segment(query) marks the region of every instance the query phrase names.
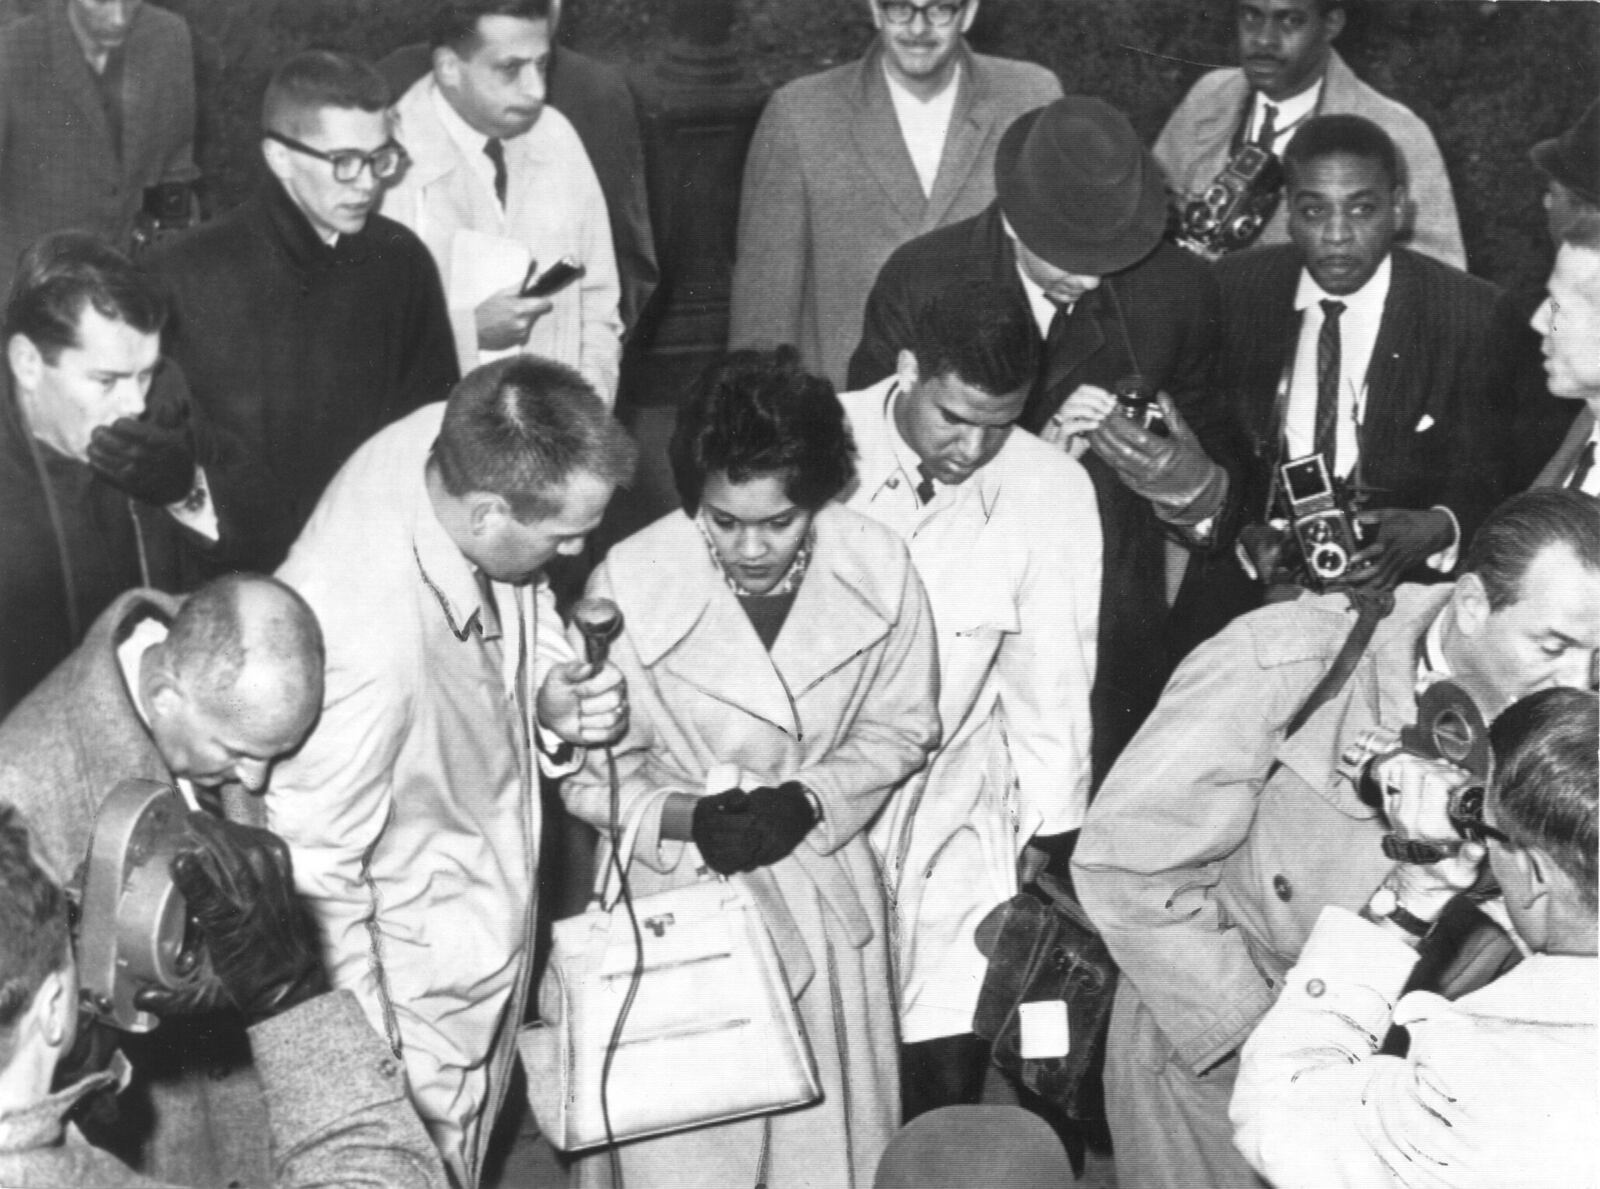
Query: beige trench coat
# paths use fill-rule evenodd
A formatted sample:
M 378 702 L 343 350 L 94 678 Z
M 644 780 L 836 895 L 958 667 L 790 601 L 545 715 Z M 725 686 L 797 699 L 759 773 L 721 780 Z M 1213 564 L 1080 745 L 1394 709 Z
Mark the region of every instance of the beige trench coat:
M 590 591 L 618 601 L 627 623 L 611 654 L 627 677 L 632 711 L 629 734 L 616 748 L 624 820 L 633 804 L 667 787 L 699 792 L 712 766 L 736 763 L 748 787 L 797 779 L 818 795 L 824 817 L 792 856 L 745 877 L 778 944 L 821 1075 L 825 1098 L 810 1108 L 771 1117 L 771 1160 L 767 1184 L 774 1189 L 866 1189 L 899 1117 L 897 1043 L 884 908 L 878 870 L 864 832 L 894 787 L 924 764 L 938 740 L 936 643 L 928 603 L 902 543 L 891 531 L 834 504 L 815 518 L 815 555 L 770 656 L 712 562 L 694 522 L 676 511 L 615 548 L 591 580 Z M 759 1118 L 636 1143 L 623 1149 L 629 1189 L 754 1185 L 765 1126 Z M 634 894 L 640 896 L 693 881 L 698 860 L 691 844 L 660 841 L 658 808 L 646 813 L 630 874 Z M 603 754 L 597 751 L 562 790 L 570 810 L 603 827 L 609 808 Z M 580 1162 L 579 1185 L 606 1184 L 606 1156 Z

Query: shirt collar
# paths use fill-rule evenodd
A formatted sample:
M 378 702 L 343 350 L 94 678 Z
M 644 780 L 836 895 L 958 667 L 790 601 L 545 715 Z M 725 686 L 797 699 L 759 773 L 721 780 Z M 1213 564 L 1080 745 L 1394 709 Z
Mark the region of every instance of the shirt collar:
M 1381 317 L 1391 282 L 1393 257 L 1392 252 L 1385 256 L 1374 273 L 1360 289 L 1351 294 L 1340 296 L 1329 294 L 1314 280 L 1308 270 L 1302 267 L 1295 302 L 1295 310 L 1302 311 L 1324 300 L 1335 300 L 1343 303 L 1348 313 L 1375 321 Z
M 484 149 L 490 138 L 470 126 L 458 113 L 438 86 L 434 86 L 430 96 L 437 116 L 449 137 L 471 161 L 483 156 Z
M 1325 75 L 1299 94 L 1281 101 L 1269 99 L 1260 91 L 1253 92 L 1254 102 L 1251 118 L 1251 127 L 1258 127 L 1265 104 L 1270 103 L 1276 109 L 1275 130 L 1280 134 L 1291 126 L 1309 117 L 1316 109 L 1325 85 Z
M 931 478 L 935 494 L 927 507 L 947 501 L 954 505 L 972 499 L 979 500 L 985 521 L 992 515 L 994 501 L 998 493 L 991 474 L 992 460 L 963 483 L 951 486 Z M 886 436 L 897 468 L 913 491 L 922 477 L 918 469 L 921 459 L 902 437 L 893 410 L 902 390 L 897 380 L 888 385 L 882 405 Z
M 497 609 L 484 595 L 485 585 L 478 580 L 478 572 L 451 538 L 438 518 L 427 486 L 426 467 L 416 480 L 424 486 L 413 536 L 413 550 L 421 578 L 437 601 L 452 633 L 463 642 L 476 631 L 483 639 L 499 637 L 500 627 Z
M 84 1078 L 27 1106 L 0 1115 L 0 1152 L 23 1152 L 58 1144 L 67 1126 L 67 1115 L 89 1094 L 113 1086 L 126 1086 L 132 1068 L 120 1051 L 115 1053 L 108 1069 Z

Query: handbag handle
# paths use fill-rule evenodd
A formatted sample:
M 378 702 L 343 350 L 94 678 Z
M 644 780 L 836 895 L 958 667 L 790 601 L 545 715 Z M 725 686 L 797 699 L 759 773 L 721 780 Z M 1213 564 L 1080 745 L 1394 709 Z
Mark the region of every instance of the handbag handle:
M 634 847 L 645 817 L 651 809 L 668 796 L 684 791 L 675 787 L 665 787 L 641 796 L 630 809 L 622 828 L 621 839 L 617 849 L 619 863 L 625 869 L 632 864 Z M 607 911 L 614 905 L 621 892 L 620 882 L 614 894 L 610 886 L 613 864 L 608 860 L 598 865 L 591 901 Z

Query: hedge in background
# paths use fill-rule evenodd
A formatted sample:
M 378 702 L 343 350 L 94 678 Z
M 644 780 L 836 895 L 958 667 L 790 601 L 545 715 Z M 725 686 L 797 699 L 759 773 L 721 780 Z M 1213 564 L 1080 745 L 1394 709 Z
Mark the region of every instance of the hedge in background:
M 1362 77 L 1415 110 L 1434 130 L 1451 173 L 1472 271 L 1521 290 L 1541 288 L 1551 261 L 1538 184 L 1525 154 L 1532 142 L 1562 131 L 1600 91 L 1600 4 L 1472 1 L 1463 0 L 1369 0 L 1354 5 L 1338 48 Z M 1036 60 L 1057 72 L 1066 90 L 1100 94 L 1126 110 L 1141 133 L 1153 140 L 1169 111 L 1206 67 L 1233 63 L 1233 7 L 1230 0 L 984 0 L 971 40 L 985 52 Z M 199 152 L 214 207 L 227 207 L 247 193 L 258 173 L 257 122 L 261 92 L 274 65 L 290 52 L 315 44 L 377 57 L 422 35 L 433 0 L 162 0 L 187 18 L 195 34 L 201 117 Z M 873 35 L 865 0 L 742 0 L 735 40 L 752 76 L 767 86 L 857 56 Z M 646 70 L 665 43 L 667 0 L 567 0 L 563 39 L 588 53 Z M 35 10 L 43 0 L 0 0 L 0 12 Z

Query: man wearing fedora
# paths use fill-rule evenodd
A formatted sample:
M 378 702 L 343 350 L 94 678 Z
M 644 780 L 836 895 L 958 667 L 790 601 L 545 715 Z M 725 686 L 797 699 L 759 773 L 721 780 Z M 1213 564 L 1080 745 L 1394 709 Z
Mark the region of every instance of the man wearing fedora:
M 849 387 L 860 390 L 890 374 L 923 306 L 957 278 L 989 279 L 1024 295 L 1046 343 L 1020 424 L 1082 459 L 1095 488 L 1103 542 L 1097 673 L 1091 695 L 1093 781 L 1098 782 L 1156 702 L 1171 666 L 1164 630 L 1170 615 L 1167 538 L 1182 542 L 1175 559 L 1226 540 L 1232 483 L 1223 464 L 1235 447 L 1208 381 L 1217 341 L 1218 293 L 1207 265 L 1164 241 L 1165 193 L 1159 168 L 1123 114 L 1095 97 L 1069 96 L 1018 119 L 1002 137 L 995 160 L 996 201 L 978 215 L 912 240 L 889 257 L 869 296 L 862 338 L 850 362 Z M 1169 430 L 1164 436 L 1127 416 L 1111 415 L 1119 386 L 1153 397 Z

